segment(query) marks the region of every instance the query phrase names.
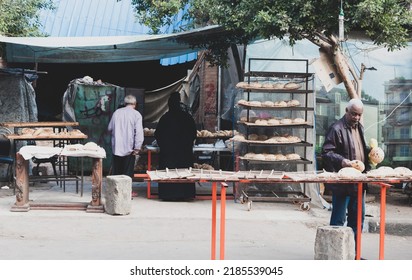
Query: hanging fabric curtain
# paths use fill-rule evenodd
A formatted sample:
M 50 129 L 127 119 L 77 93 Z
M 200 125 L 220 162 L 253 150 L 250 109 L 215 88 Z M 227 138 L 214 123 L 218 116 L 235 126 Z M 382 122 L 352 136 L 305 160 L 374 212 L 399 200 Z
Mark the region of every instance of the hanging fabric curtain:
M 182 87 L 182 84 L 186 77 L 185 77 L 165 87 L 151 91 L 145 91 L 145 110 L 144 121 L 150 123 L 157 123 L 160 118 L 164 113 L 168 111 L 168 104 L 167 106 L 169 96 L 173 92 L 179 92 Z

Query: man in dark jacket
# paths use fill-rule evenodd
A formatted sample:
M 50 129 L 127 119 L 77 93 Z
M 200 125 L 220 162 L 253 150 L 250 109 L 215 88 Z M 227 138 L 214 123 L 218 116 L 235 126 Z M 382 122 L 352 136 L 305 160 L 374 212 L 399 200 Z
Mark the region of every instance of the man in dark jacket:
M 159 121 L 155 131 L 155 138 L 160 148 L 159 165 L 159 169 L 172 168 L 187 168 L 193 166 L 193 147 L 197 134 L 196 126 L 192 116 L 181 108 L 180 95 L 178 92 L 173 92 L 168 101 L 169 111 L 162 116 Z M 159 183 L 158 187 L 159 198 L 165 200 L 191 200 L 195 198 L 195 183 Z
M 364 172 L 370 170 L 368 155 L 369 149 L 366 145 L 364 134 L 364 129 L 360 121 L 363 111 L 363 102 L 359 99 L 351 99 L 347 105 L 345 115 L 330 127 L 326 135 L 326 138 L 322 148 L 322 155 L 325 171 L 336 172 L 345 167 L 352 167 L 351 161 L 356 160 L 362 161 L 365 166 Z M 356 242 L 357 222 L 357 184 L 325 184 L 326 189 L 332 191 L 332 211 L 330 225 L 334 225 L 343 226 L 347 219 L 347 226 L 351 227 L 355 234 L 355 240 Z M 365 208 L 364 199 L 362 200 L 362 227 L 363 225 Z

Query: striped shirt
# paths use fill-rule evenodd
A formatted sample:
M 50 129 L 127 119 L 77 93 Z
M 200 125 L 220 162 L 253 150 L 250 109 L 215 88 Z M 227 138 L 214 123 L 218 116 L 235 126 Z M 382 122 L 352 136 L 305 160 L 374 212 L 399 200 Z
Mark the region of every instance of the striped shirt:
M 144 135 L 142 121 L 142 117 L 140 113 L 131 106 L 127 106 L 122 108 L 117 109 L 113 114 L 108 126 L 108 130 L 111 134 L 111 138 L 112 150 L 113 154 L 117 156 L 125 156 L 129 155 L 136 149 L 140 149 L 142 145 L 144 139 Z

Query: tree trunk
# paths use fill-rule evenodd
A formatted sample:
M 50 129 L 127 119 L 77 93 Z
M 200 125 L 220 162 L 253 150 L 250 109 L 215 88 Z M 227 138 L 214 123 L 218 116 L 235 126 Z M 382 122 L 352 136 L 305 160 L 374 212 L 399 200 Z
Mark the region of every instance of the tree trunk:
M 360 89 L 361 84 L 352 66 L 349 64 L 347 59 L 344 55 L 337 39 L 333 36 L 326 37 L 322 34 L 318 34 L 317 38 L 308 38 L 311 42 L 320 47 L 326 54 L 330 56 L 331 60 L 335 63 L 336 70 L 342 81 L 347 91 L 348 95 L 350 99 L 356 98 L 360 98 L 360 96 L 361 88 Z M 353 76 L 354 81 L 351 80 L 349 73 Z
M 355 98 L 359 98 L 357 91 L 351 79 L 350 78 L 348 71 L 348 63 L 346 58 L 339 47 L 335 47 L 335 51 L 333 53 L 333 60 L 335 63 L 337 71 L 341 78 L 347 91 L 349 98 L 351 99 Z

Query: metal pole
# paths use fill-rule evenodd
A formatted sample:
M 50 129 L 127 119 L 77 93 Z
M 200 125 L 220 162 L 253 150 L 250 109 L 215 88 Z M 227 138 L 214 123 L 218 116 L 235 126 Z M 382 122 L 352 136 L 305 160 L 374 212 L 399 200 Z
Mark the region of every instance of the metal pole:
M 221 91 L 222 73 L 221 66 L 219 66 L 218 69 L 218 74 L 217 91 L 217 126 L 217 130 L 220 130 L 221 126 L 221 119 L 220 121 L 221 113 Z

